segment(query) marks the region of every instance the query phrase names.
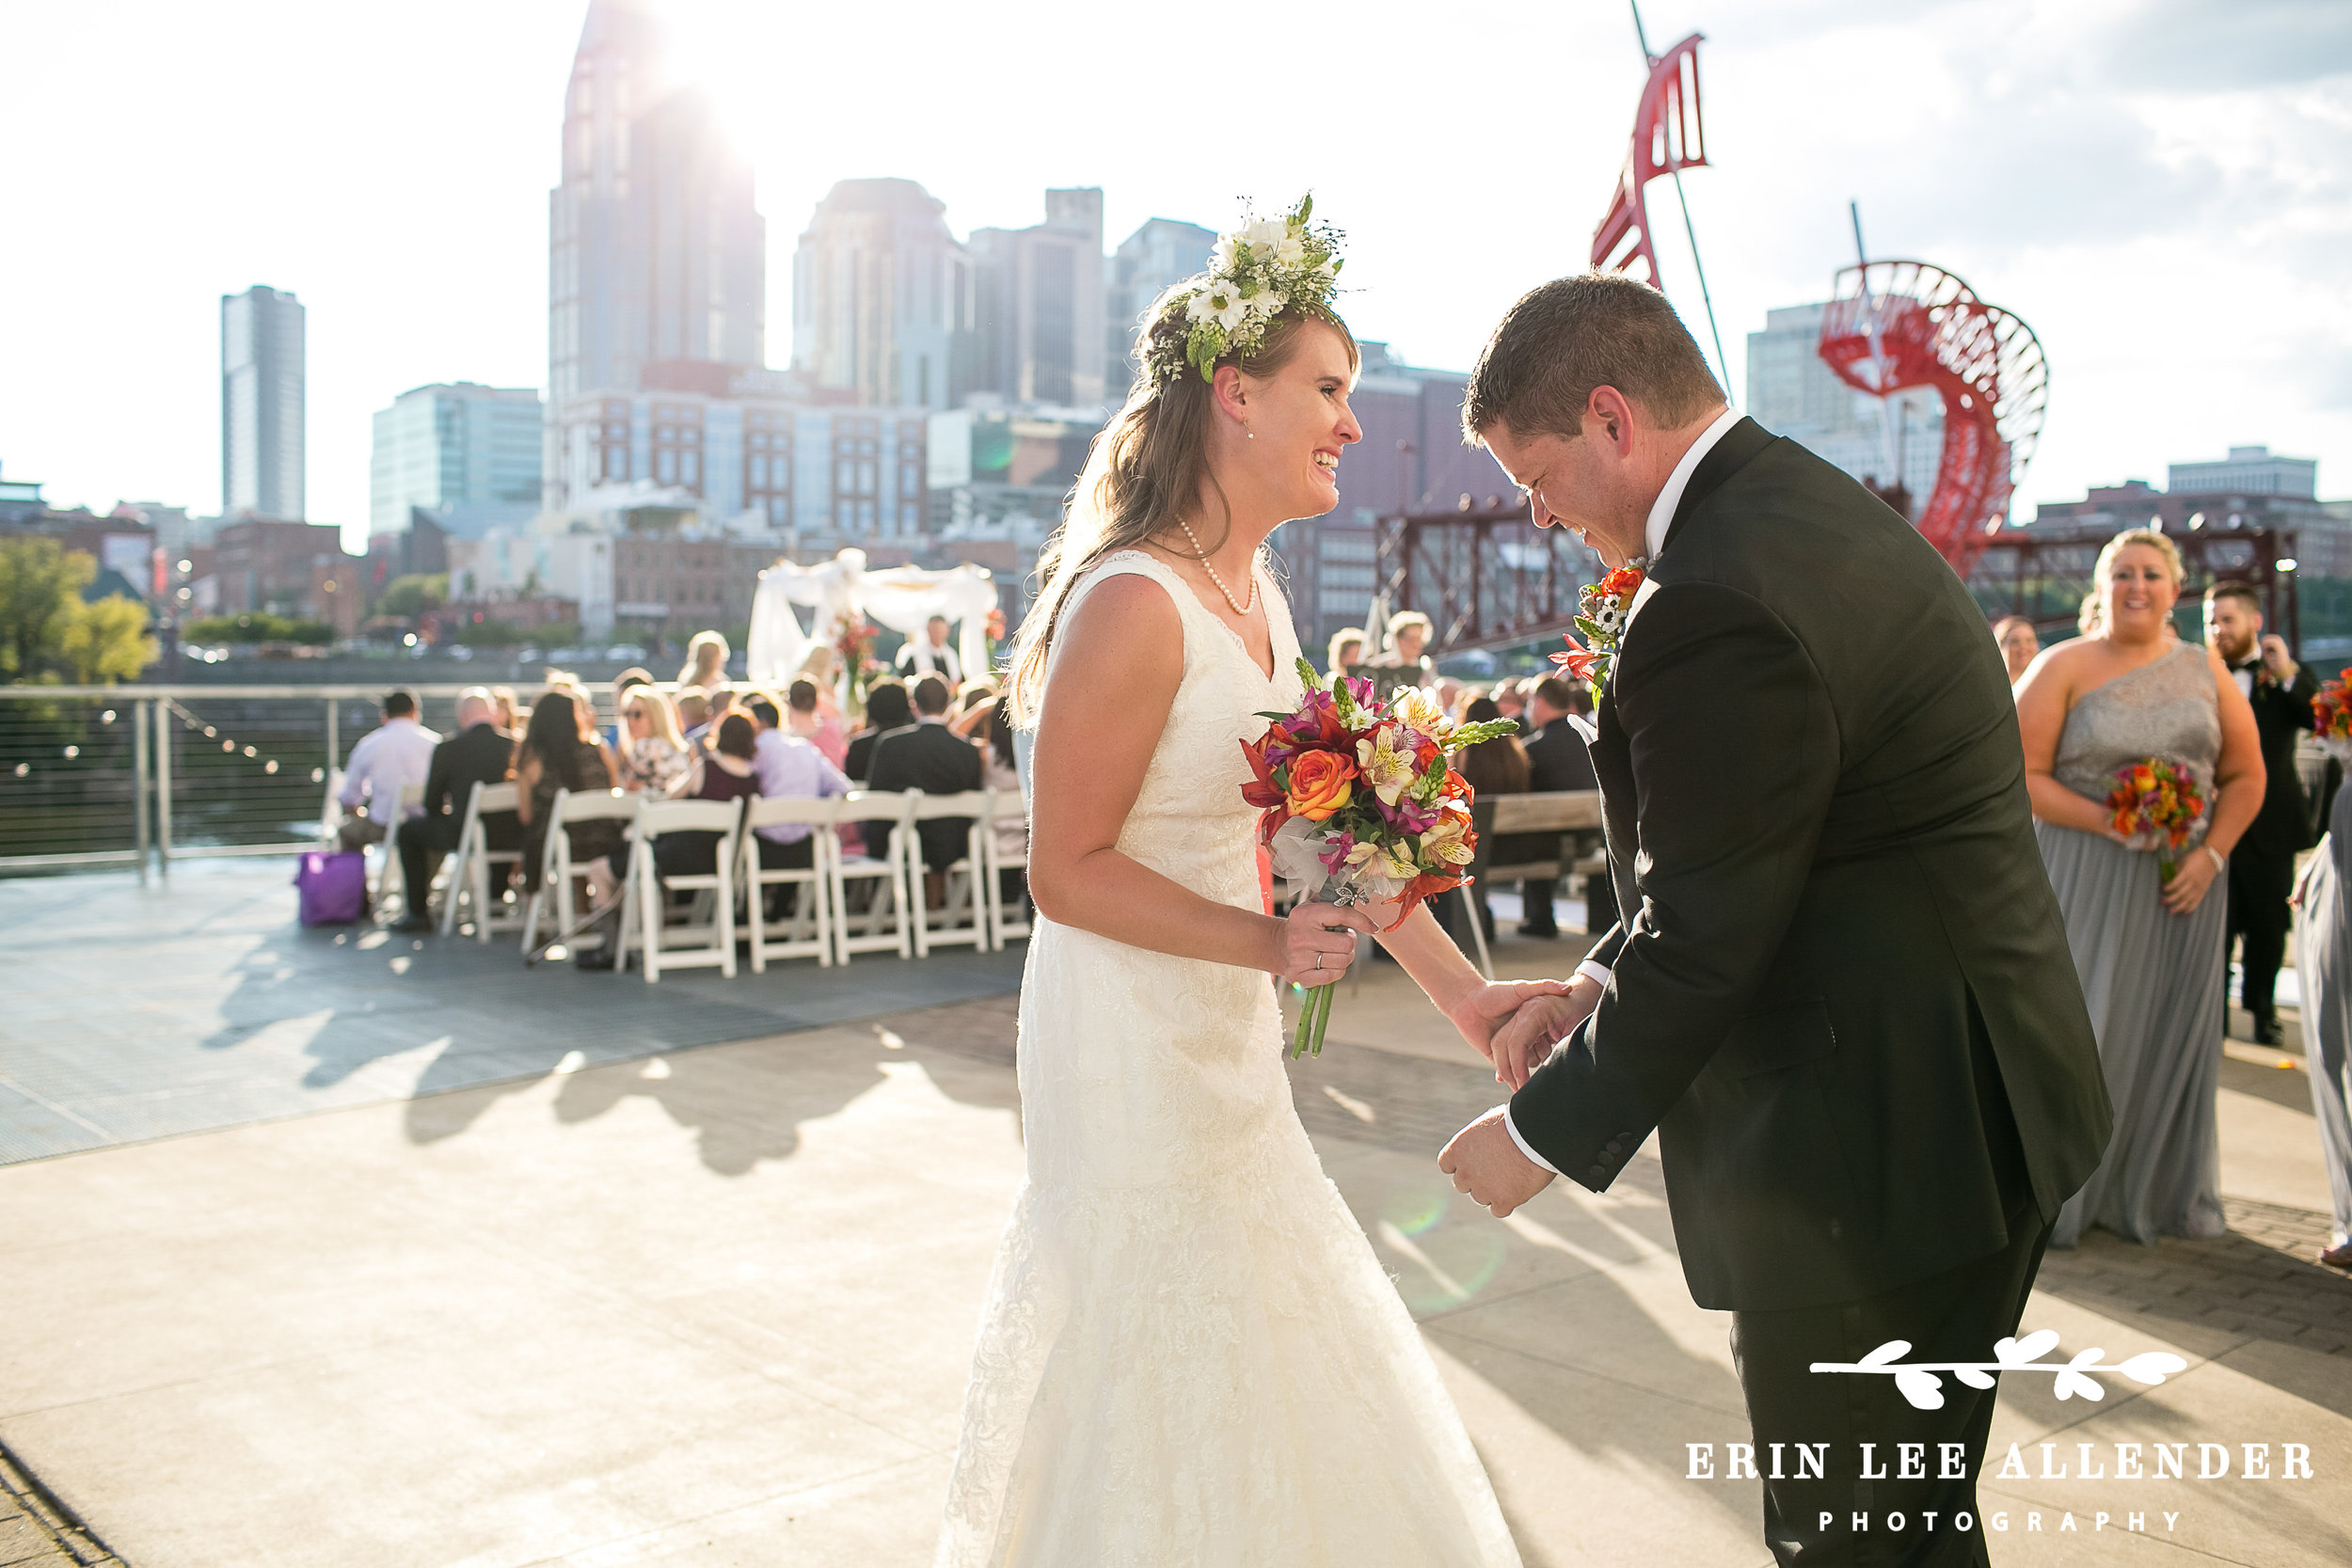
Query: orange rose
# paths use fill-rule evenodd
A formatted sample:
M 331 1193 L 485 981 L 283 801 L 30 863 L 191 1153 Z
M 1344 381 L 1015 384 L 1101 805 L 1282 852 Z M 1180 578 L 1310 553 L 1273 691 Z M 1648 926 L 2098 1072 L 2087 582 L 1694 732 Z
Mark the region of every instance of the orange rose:
M 1350 802 L 1358 769 L 1352 761 L 1335 752 L 1315 751 L 1297 754 L 1290 764 L 1286 803 L 1292 813 L 1311 821 L 1323 821 Z

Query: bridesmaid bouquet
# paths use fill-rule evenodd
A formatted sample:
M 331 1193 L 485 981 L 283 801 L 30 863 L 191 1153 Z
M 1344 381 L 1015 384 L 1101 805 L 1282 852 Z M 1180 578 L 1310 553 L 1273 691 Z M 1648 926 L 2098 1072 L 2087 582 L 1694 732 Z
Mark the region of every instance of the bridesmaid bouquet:
M 1461 885 L 1475 850 L 1470 786 L 1450 765 L 1451 757 L 1470 746 L 1517 731 L 1507 719 L 1457 726 L 1430 692 L 1415 688 L 1400 689 L 1389 703 L 1375 703 L 1371 680 L 1336 673 L 1327 687 L 1303 658 L 1297 664 L 1306 690 L 1295 711 L 1261 713 L 1274 722 L 1258 740 L 1240 742 L 1253 777 L 1241 787 L 1245 800 L 1262 811 L 1260 835 L 1274 867 L 1297 895 L 1349 906 L 1392 901 L 1399 905 L 1392 931 L 1419 902 Z M 1302 1009 L 1291 1054 L 1320 1051 L 1333 988 L 1317 987 Z
M 2317 741 L 2340 763 L 2352 763 L 2352 668 L 2346 668 L 2333 680 L 2324 683 L 2312 701 Z
M 2169 881 L 2178 868 L 2174 856 L 2205 816 L 2206 800 L 2193 775 L 2184 765 L 2162 758 L 2152 757 L 2120 767 L 2115 775 L 2117 783 L 2107 799 L 2114 831 L 2129 839 L 2132 849 L 2158 849 L 2160 875 Z

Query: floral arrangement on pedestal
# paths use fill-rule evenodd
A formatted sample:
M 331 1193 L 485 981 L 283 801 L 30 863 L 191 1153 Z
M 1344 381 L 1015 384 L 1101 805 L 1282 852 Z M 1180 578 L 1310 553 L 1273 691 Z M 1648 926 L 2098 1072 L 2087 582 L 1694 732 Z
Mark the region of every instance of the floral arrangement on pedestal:
M 833 645 L 840 662 L 844 686 L 844 711 L 862 720 L 865 709 L 865 697 L 874 673 L 881 668 L 873 657 L 877 628 L 862 614 L 842 614 L 834 627 Z

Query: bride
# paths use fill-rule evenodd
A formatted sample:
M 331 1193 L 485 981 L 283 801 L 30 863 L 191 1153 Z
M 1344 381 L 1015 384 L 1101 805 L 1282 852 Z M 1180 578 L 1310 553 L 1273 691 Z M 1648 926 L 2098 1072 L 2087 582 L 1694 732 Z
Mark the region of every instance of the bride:
M 1220 238 L 1208 273 L 1165 294 L 1145 328 L 1143 374 L 1091 453 L 1023 629 L 1011 690 L 1035 736 L 1030 886 L 1040 912 L 1022 990 L 1018 1064 L 1027 1171 L 990 1284 L 937 1560 L 942 1568 L 1184 1563 L 1492 1568 L 1519 1561 L 1486 1476 L 1408 1314 L 1301 1130 L 1284 1068 L 1276 983 L 1329 984 L 1347 969 L 1365 912 L 1307 903 L 1283 919 L 1264 913 L 1240 742 L 1301 698 L 1295 634 L 1261 547 L 1280 521 L 1330 511 L 1342 450 L 1361 436 L 1347 405 L 1359 353 L 1330 306 L 1336 236 L 1298 211 Z M 1470 1041 L 1484 1050 L 1497 1025 L 1551 982 L 1487 986 L 1421 909 L 1385 942 Z

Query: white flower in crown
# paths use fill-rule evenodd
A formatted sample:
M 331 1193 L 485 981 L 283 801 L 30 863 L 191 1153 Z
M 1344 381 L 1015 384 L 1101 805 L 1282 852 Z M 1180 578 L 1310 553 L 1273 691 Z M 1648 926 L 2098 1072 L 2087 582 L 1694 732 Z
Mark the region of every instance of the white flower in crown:
M 1259 347 L 1268 324 L 1286 309 L 1328 317 L 1340 262 L 1335 253 L 1342 237 L 1329 224 L 1312 224 L 1311 197 L 1281 217 L 1248 220 L 1241 228 L 1219 236 L 1212 249 L 1209 269 L 1164 295 L 1159 314 L 1147 328 L 1142 356 L 1152 376 L 1164 380 L 1182 374 L 1188 365 L 1209 378 L 1218 359 L 1249 355 Z M 1168 329 L 1181 321 L 1183 331 Z
M 1221 331 L 1229 334 L 1245 320 L 1248 312 L 1248 302 L 1242 297 L 1238 284 L 1229 277 L 1213 277 L 1192 297 L 1187 309 L 1188 318 L 1195 322 L 1213 322 Z

